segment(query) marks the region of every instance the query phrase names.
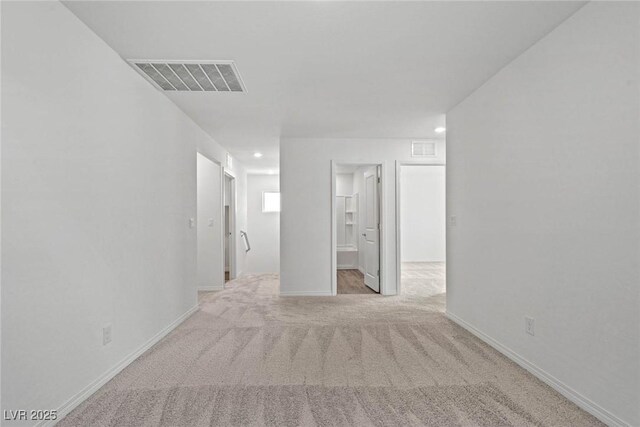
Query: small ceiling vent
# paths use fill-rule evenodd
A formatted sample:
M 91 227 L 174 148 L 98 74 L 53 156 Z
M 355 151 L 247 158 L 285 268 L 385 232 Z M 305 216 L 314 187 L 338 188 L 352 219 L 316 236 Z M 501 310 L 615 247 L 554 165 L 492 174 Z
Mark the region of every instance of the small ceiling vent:
M 412 141 L 411 152 L 412 157 L 436 157 L 436 143 L 432 141 Z
M 157 88 L 166 91 L 187 91 L 234 92 L 246 92 L 246 88 L 233 61 L 173 61 L 159 60 L 155 61 L 145 60 L 127 60 L 131 66 L 143 76 Z

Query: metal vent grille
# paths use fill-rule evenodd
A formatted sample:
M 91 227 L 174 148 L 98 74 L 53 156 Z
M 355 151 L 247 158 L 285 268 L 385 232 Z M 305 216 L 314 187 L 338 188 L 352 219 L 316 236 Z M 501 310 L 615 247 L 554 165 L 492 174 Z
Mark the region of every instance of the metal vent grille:
M 412 141 L 411 152 L 412 157 L 436 157 L 436 143 L 432 141 Z
M 155 61 L 145 60 L 128 60 L 129 64 L 156 87 L 164 91 L 181 91 L 246 92 L 246 88 L 233 61 L 173 61 L 159 60 Z

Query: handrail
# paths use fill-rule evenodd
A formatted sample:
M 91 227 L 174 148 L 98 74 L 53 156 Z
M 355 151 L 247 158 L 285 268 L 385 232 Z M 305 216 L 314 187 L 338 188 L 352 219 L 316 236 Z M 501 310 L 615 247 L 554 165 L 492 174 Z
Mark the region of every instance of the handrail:
M 251 249 L 250 244 L 248 238 L 248 236 L 246 232 L 241 230 L 240 233 L 241 239 L 242 237 L 245 245 L 245 252 L 249 252 Z

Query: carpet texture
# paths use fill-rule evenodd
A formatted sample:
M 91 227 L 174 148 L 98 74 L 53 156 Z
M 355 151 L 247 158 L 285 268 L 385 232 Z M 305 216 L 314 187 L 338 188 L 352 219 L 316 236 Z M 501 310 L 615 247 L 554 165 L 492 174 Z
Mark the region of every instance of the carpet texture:
M 336 297 L 278 297 L 278 275 L 253 275 L 230 281 L 228 289 L 202 296 L 200 310 L 128 367 L 60 422 L 59 426 L 259 426 L 263 425 L 294 426 L 370 426 L 593 426 L 602 424 L 496 351 L 450 321 L 443 315 L 444 295 L 383 297 L 378 295 L 340 295 Z

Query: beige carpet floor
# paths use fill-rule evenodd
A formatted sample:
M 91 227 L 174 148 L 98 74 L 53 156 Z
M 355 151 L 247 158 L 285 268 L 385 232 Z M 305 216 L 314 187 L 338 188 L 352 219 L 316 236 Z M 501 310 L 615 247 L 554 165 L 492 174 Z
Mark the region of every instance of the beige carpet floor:
M 277 275 L 256 275 L 237 278 L 227 290 L 203 295 L 200 310 L 159 343 L 133 363 L 60 422 L 59 426 L 288 426 L 370 426 L 589 426 L 601 424 L 534 377 L 443 316 L 444 295 L 383 297 L 378 295 L 340 295 L 336 297 L 279 297 Z
M 444 294 L 446 289 L 445 286 L 446 270 L 444 262 L 402 262 L 401 267 L 401 294 L 405 296 L 434 296 L 440 294 Z

